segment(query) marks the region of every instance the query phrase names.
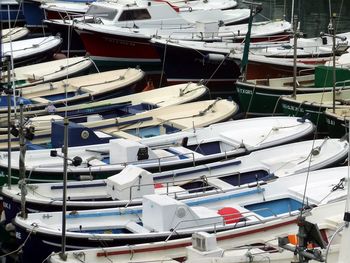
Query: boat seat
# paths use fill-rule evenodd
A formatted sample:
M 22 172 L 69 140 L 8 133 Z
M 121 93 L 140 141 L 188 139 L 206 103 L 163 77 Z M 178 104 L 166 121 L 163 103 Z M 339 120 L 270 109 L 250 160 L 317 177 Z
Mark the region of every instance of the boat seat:
M 234 187 L 230 184 L 225 182 L 220 179 L 216 178 L 207 178 L 207 180 L 209 184 L 218 188 L 222 190 L 229 190 L 233 188 Z
M 127 229 L 135 233 L 148 233 L 151 231 L 133 221 L 129 221 L 131 222 L 128 222 L 125 226 Z

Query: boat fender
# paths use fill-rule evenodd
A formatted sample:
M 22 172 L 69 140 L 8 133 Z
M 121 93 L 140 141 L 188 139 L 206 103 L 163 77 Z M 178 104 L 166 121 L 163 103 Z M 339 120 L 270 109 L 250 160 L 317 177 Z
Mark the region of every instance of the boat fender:
M 91 175 L 79 175 L 77 179 L 80 181 L 90 181 L 94 179 L 95 178 Z
M 204 61 L 207 62 L 220 62 L 224 60 L 225 58 L 226 57 L 222 54 L 216 54 L 210 53 L 206 55 L 205 54 Z

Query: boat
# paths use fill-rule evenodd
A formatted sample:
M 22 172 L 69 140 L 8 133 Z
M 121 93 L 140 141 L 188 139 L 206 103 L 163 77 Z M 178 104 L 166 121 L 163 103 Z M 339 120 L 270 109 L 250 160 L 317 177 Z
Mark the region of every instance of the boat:
M 86 12 L 89 5 L 95 1 L 83 0 L 66 1 L 64 0 L 59 1 L 26 0 L 23 3 L 26 23 L 28 26 L 33 28 L 42 27 L 43 25 L 42 21 L 45 19 L 50 19 L 57 18 L 58 12 L 51 12 L 45 7 L 57 5 L 62 7 L 59 2 L 64 2 L 69 9 L 65 9 L 66 13 L 59 18 L 64 18 L 67 14 L 72 15 L 80 13 L 82 14 Z M 229 9 L 237 7 L 237 2 L 233 0 L 222 1 L 218 1 L 214 0 L 206 1 L 193 0 L 189 3 L 186 1 L 168 1 L 174 8 L 178 8 L 178 11 L 185 12 L 192 10 L 203 9 L 207 10 L 212 9 Z M 131 5 L 136 1 L 122 1 Z
M 81 210 L 131 206 L 136 205 L 141 205 L 143 195 L 153 193 L 169 195 L 178 200 L 184 200 L 203 195 L 208 195 L 220 192 L 234 191 L 238 187 L 252 186 L 257 183 L 264 183 L 297 173 L 319 169 L 338 164 L 346 158 L 349 149 L 347 140 L 331 139 L 324 139 L 303 141 L 256 151 L 241 157 L 185 168 L 161 172 L 150 173 L 139 167 L 131 165 L 127 166 L 120 173 L 101 180 L 92 180 L 67 183 L 67 194 L 68 198 L 66 205 L 68 210 Z M 62 207 L 62 194 L 63 186 L 61 181 L 56 183 L 27 184 L 26 202 L 25 206 L 27 212 L 61 211 Z M 6 222 L 10 222 L 21 209 L 21 189 L 15 185 L 9 187 L 5 185 L 0 191 L 2 197 Z
M 242 110 L 248 116 L 258 116 L 283 114 L 283 110 L 281 104 L 281 97 L 287 95 L 292 95 L 294 91 L 293 82 L 293 77 L 284 77 L 282 78 L 274 78 L 254 79 L 242 80 L 238 79 L 236 82 L 236 88 Z M 297 86 L 295 90 L 295 94 L 310 94 L 320 92 L 329 92 L 333 90 L 333 85 L 331 82 L 332 70 L 334 69 L 327 66 L 317 66 L 314 70 L 314 74 L 300 75 L 296 77 Z M 343 90 L 349 88 L 347 81 L 350 71 L 347 69 L 336 69 L 339 82 L 336 88 Z M 307 71 L 300 71 L 300 73 L 307 73 Z M 345 81 L 342 83 L 339 81 Z
M 127 111 L 123 113 L 123 108 L 119 106 L 121 117 L 112 117 L 117 114 L 113 112 L 110 118 L 107 113 L 105 117 L 95 114 L 89 118 L 80 117 L 69 122 L 68 127 L 69 136 L 75 138 L 69 142 L 69 146 L 76 146 L 106 143 L 112 139 L 119 138 L 126 138 L 136 140 L 147 137 L 152 137 L 164 134 L 171 133 L 192 128 L 202 127 L 231 118 L 238 110 L 238 105 L 232 101 L 221 99 L 185 103 L 180 105 L 171 105 L 164 107 L 152 109 L 152 106 L 142 105 L 134 107 L 123 107 Z M 34 134 L 28 141 L 27 147 L 31 149 L 44 149 L 57 148 L 61 146 L 63 142 L 63 117 L 55 115 L 47 115 L 31 119 L 25 127 L 28 129 L 34 130 Z M 0 137 L 0 149 L 4 150 L 8 148 L 8 135 L 1 134 Z M 19 138 L 12 134 L 11 149 L 18 149 L 19 145 Z
M 203 41 L 196 41 L 178 40 L 154 37 L 151 41 L 154 45 L 163 63 L 163 69 L 169 83 L 180 83 L 183 81 L 195 80 L 203 78 L 208 82 L 207 86 L 211 87 L 209 83 L 214 87 L 219 87 L 222 85 L 231 87 L 240 78 L 241 72 L 240 67 L 244 50 L 243 44 L 231 43 L 224 41 L 210 43 Z M 265 50 L 258 52 L 261 55 L 249 54 L 249 58 L 247 70 L 247 79 L 262 78 L 269 76 L 269 78 L 285 76 L 292 76 L 293 70 L 293 59 L 273 56 L 276 53 L 277 47 L 282 47 L 285 42 L 262 42 L 250 44 L 250 50 Z M 329 57 L 310 57 L 304 58 L 303 55 L 297 59 L 297 67 L 298 71 L 312 73 L 316 65 L 322 65 L 333 58 Z M 185 54 L 180 58 L 177 54 Z M 224 92 L 216 88 L 217 92 Z M 316 51 L 320 47 L 314 47 Z
M 74 29 L 79 35 L 86 49 L 98 65 L 107 63 L 114 65 L 129 63 L 142 65 L 159 68 L 161 59 L 153 43 L 149 42 L 153 37 L 157 37 L 177 39 L 193 40 L 204 41 L 202 40 L 217 41 L 223 38 L 232 40 L 243 41 L 247 28 L 247 24 L 242 25 L 222 26 L 219 27 L 217 22 L 211 22 L 201 23 L 199 22 L 187 27 L 182 26 L 170 29 L 165 27 L 151 28 L 118 28 L 113 25 L 94 24 L 84 23 L 74 23 Z M 253 25 L 252 33 L 252 37 L 261 38 L 265 39 L 274 34 L 280 39 L 290 27 L 290 23 L 283 21 L 270 21 L 266 22 L 260 22 Z M 99 39 L 98 45 L 95 43 Z
M 332 108 L 327 109 L 323 112 L 327 129 L 328 135 L 331 137 L 335 138 L 339 138 L 347 135 L 349 131 L 349 121 L 350 111 L 349 107 L 344 106 L 346 107 L 338 109 L 333 110 Z
M 179 0 L 169 0 L 171 1 L 166 1 L 173 6 L 178 8 L 179 12 L 190 12 L 198 10 L 206 10 L 219 9 L 224 10 L 236 8 L 238 4 L 237 1 L 233 0 L 224 1 L 210 0 L 206 1 L 198 0 L 189 1 Z M 164 0 L 159 0 L 162 1 Z
M 207 87 L 199 83 L 186 83 L 182 84 L 166 86 L 161 88 L 148 90 L 124 96 L 98 101 L 92 101 L 68 106 L 56 107 L 50 103 L 46 108 L 37 110 L 31 109 L 29 105 L 21 115 L 26 118 L 28 123 L 38 129 L 46 125 L 47 129 L 50 129 L 52 120 L 62 120 L 65 115 L 68 119 L 74 122 L 86 122 L 116 117 L 128 116 L 141 113 L 141 112 L 166 106 L 181 104 L 198 100 L 207 93 Z M 0 128 L 0 131 L 7 132 L 8 112 L 0 114 L 0 126 L 5 128 Z M 12 113 L 14 119 L 15 117 L 16 113 Z
M 157 29 L 168 29 L 172 31 L 178 28 L 190 28 L 193 32 L 193 27 L 196 22 L 207 21 L 217 24 L 231 24 L 242 23 L 249 18 L 250 9 L 216 10 L 201 10 L 189 12 L 176 12 L 173 7 L 166 2 L 158 1 L 120 1 L 116 2 L 95 2 L 88 6 L 82 4 L 82 11 L 76 2 L 69 5 L 62 3 L 50 3 L 41 6 L 48 13 L 44 23 L 53 33 L 59 33 L 64 39 L 64 43 L 68 43 L 68 34 L 70 39 L 70 43 L 69 52 L 80 53 L 85 53 L 85 48 L 79 35 L 70 29 L 77 24 L 82 24 L 94 27 L 94 24 L 102 24 L 117 27 L 136 28 L 152 27 L 153 31 Z M 63 52 L 67 52 L 68 46 L 66 45 L 62 48 Z M 79 17 L 78 13 L 87 13 Z M 70 7 L 73 11 L 65 11 Z M 104 15 L 108 12 L 108 16 Z
M 21 100 L 23 104 L 28 106 L 31 110 L 45 109 L 50 103 L 56 107 L 61 107 L 67 105 L 73 105 L 79 103 L 91 101 L 97 101 L 132 93 L 137 91 L 137 84 L 143 79 L 145 74 L 142 70 L 134 68 L 127 68 L 125 69 L 113 70 L 82 76 L 64 79 L 60 81 L 44 83 L 24 88 L 20 88 L 17 91 L 21 96 L 12 97 L 12 105 L 19 104 L 19 100 Z M 7 100 L 7 95 L 2 95 L 1 98 L 0 112 L 6 113 L 8 105 Z
M 179 201 L 167 196 L 151 195 L 143 196 L 142 206 L 94 210 L 83 210 L 66 212 L 66 250 L 94 248 L 102 243 L 105 247 L 129 245 L 154 242 L 189 237 L 194 232 L 201 231 L 214 232 L 218 235 L 230 233 L 231 238 L 236 237 L 238 242 L 246 236 L 267 229 L 295 223 L 301 212 L 308 213 L 309 209 L 313 212 L 313 207 L 331 203 L 346 198 L 347 192 L 339 188 L 334 191 L 334 186 L 342 183 L 347 175 L 347 167 L 338 167 L 333 169 L 321 170 L 308 173 L 308 190 L 305 194 L 305 173 L 288 176 L 267 184 L 245 189 L 241 189 L 228 193 L 220 193 L 210 196 L 194 198 L 187 201 Z M 35 258 L 41 260 L 45 258 L 53 251 L 60 250 L 62 212 L 46 212 L 44 213 L 31 213 L 24 217 L 17 216 L 13 222 L 17 233 L 16 237 L 19 244 L 24 244 L 23 248 L 24 258 L 29 261 Z M 105 256 L 109 255 L 104 250 Z
M 14 83 L 17 88 L 21 87 L 22 88 L 48 82 L 56 81 L 60 80 L 64 78 L 82 75 L 84 73 L 88 72 L 93 63 L 89 57 L 71 57 L 71 58 L 55 60 L 35 64 L 21 67 L 16 67 L 10 74 L 11 80 L 11 84 Z M 8 82 L 7 76 L 7 72 L 3 71 L 1 75 L 1 82 L 4 84 Z
M 122 170 L 127 164 L 133 164 L 152 172 L 164 171 L 181 167 L 186 167 L 220 160 L 246 154 L 252 151 L 270 147 L 304 138 L 312 133 L 314 128 L 313 124 L 309 121 L 293 117 L 269 117 L 254 119 L 237 120 L 214 124 L 204 128 L 197 128 L 198 124 L 192 122 L 192 118 L 176 119 L 177 114 L 173 114 L 175 123 L 170 122 L 162 129 L 170 129 L 167 134 L 134 140 L 120 139 L 113 139 L 106 143 L 87 145 L 88 139 L 93 138 L 93 133 L 85 132 L 84 128 L 71 131 L 81 136 L 75 135 L 75 140 L 69 143 L 73 144 L 78 142 L 83 134 L 85 145 L 77 147 L 69 147 L 69 158 L 72 160 L 69 165 L 68 178 L 74 180 L 82 176 L 87 175 L 96 179 L 116 174 Z M 27 150 L 25 164 L 29 176 L 28 180 L 44 181 L 62 179 L 63 160 L 51 155 L 51 151 L 61 153 L 61 147 L 63 140 L 63 123 L 60 127 L 54 128 L 53 133 L 58 137 L 56 149 L 32 150 Z M 11 153 L 11 168 L 13 172 L 13 179 L 19 168 L 19 151 Z M 7 152 L 0 152 L 0 169 L 7 172 L 8 166 Z M 174 127 L 186 127 L 186 131 L 174 132 Z M 73 162 L 76 155 L 81 159 L 80 163 Z M 233 114 L 232 110 L 224 117 L 227 118 Z M 117 134 L 123 135 L 126 131 L 119 132 L 114 128 Z M 202 127 L 210 124 L 210 122 L 202 123 Z M 215 106 L 221 104 L 212 105 L 211 109 L 215 110 Z M 133 127 L 137 129 L 139 125 L 135 123 Z M 94 161 L 90 165 L 90 159 Z M 208 121 L 208 116 L 204 116 Z M 42 159 L 46 160 L 44 164 Z
M 284 239 L 289 235 L 293 241 L 298 230 L 295 222 L 288 224 L 284 219 L 280 224 L 276 224 L 272 227 L 271 223 L 267 224 L 263 227 L 247 228 L 237 233 L 240 230 L 225 231 L 214 234 L 199 232 L 195 232 L 192 237 L 156 242 L 114 247 L 103 247 L 88 249 L 66 251 L 66 258 L 62 260 L 61 253 L 52 253 L 49 258 L 49 262 L 54 263 L 78 263 L 83 260 L 87 263 L 96 263 L 109 261 L 130 262 L 130 257 L 134 261 L 145 263 L 148 262 L 178 262 L 178 260 L 192 262 L 200 260 L 202 262 L 239 262 L 241 263 L 249 261 L 257 263 L 267 259 L 271 262 L 280 263 L 289 263 L 295 259 L 295 254 L 279 247 L 277 237 Z M 332 237 L 334 234 L 334 230 L 341 226 L 342 220 L 340 214 L 344 212 L 345 200 L 337 202 L 333 202 L 312 208 L 312 213 L 308 214 L 307 219 L 311 224 L 317 224 L 323 236 Z M 328 262 L 333 263 L 340 263 L 335 258 L 338 254 L 339 249 L 338 242 L 328 251 Z M 322 252 L 318 255 L 324 255 L 325 249 L 321 249 L 316 243 L 313 249 L 309 248 L 309 252 Z M 192 248 L 200 248 L 201 254 L 199 255 Z
M 281 106 L 285 114 L 291 116 L 304 116 L 310 119 L 317 127 L 317 132 L 321 134 L 328 134 L 327 121 L 326 122 L 325 111 L 328 109 L 333 110 L 340 110 L 348 108 L 347 101 L 349 101 L 350 95 L 350 90 L 341 88 L 334 92 L 332 91 L 318 92 L 307 94 L 297 94 L 294 99 L 292 96 L 282 96 L 280 100 L 281 100 Z M 347 80 L 343 81 L 340 81 L 336 84 L 343 85 L 349 81 Z M 340 133 L 344 132 L 344 129 L 339 130 Z
M 23 5 L 19 4 L 16 0 L 1 0 L 0 5 L 0 13 L 2 29 L 5 29 L 18 26 L 24 25 Z
M 6 56 L 11 56 L 13 60 L 13 66 L 15 67 L 22 66 L 44 61 L 51 59 L 55 52 L 59 50 L 62 40 L 59 36 L 50 36 L 46 37 L 39 37 L 22 40 L 19 40 L 1 44 L 1 51 L 2 61 L 3 63 Z
M 29 34 L 29 30 L 25 27 L 13 27 L 15 28 L 3 29 L 2 30 L 1 39 L 1 43 L 7 43 L 7 42 L 19 40 L 25 37 Z

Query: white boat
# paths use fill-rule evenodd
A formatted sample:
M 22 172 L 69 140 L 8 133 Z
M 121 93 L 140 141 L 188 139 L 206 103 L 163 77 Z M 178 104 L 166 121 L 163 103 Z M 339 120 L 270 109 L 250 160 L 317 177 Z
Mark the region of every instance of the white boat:
M 120 117 L 104 117 L 96 114 L 91 118 L 82 118 L 82 122 L 77 123 L 76 120 L 70 122 L 68 128 L 68 136 L 75 139 L 69 141 L 69 146 L 73 146 L 97 144 L 105 143 L 115 138 L 126 138 L 136 140 L 141 138 L 157 136 L 163 134 L 172 133 L 183 130 L 194 128 L 207 126 L 213 123 L 224 121 L 236 114 L 238 110 L 238 106 L 235 102 L 221 99 L 215 100 L 208 100 L 186 103 L 179 105 L 170 105 L 165 107 L 157 108 L 141 112 L 137 114 L 131 114 Z M 32 123 L 29 122 L 26 127 L 32 127 L 35 131 L 35 135 L 30 144 L 36 148 L 57 148 L 62 145 L 63 133 L 63 117 L 55 115 L 48 115 L 32 118 Z M 7 150 L 7 135 L 0 135 L 0 149 Z M 12 149 L 19 147 L 19 137 L 13 137 L 11 144 Z
M 213 124 L 205 128 L 189 128 L 184 131 L 146 138 L 135 141 L 123 139 L 113 139 L 108 143 L 75 147 L 69 147 L 69 157 L 72 161 L 75 156 L 79 156 L 81 163 L 75 166 L 71 162 L 68 170 L 69 178 L 73 180 L 85 175 L 94 176 L 104 176 L 113 175 L 120 171 L 128 164 L 134 164 L 150 171 L 161 171 L 219 160 L 245 154 L 249 152 L 293 141 L 304 137 L 310 134 L 314 128 L 313 124 L 309 121 L 291 117 L 267 117 L 261 118 L 229 121 L 223 123 Z M 56 180 L 62 178 L 63 162 L 61 158 L 50 156 L 51 149 L 35 150 L 26 152 L 25 165 L 27 170 L 31 175 L 30 180 L 38 179 L 35 175 L 43 175 L 46 180 Z M 11 167 L 14 171 L 19 169 L 19 152 L 12 152 L 11 159 Z M 172 126 L 192 127 L 192 118 L 186 118 L 177 120 Z M 0 155 L 0 167 L 7 171 L 8 164 L 7 153 L 3 152 Z M 78 134 L 86 135 L 86 132 L 79 130 Z M 62 149 L 58 147 L 55 152 L 60 153 Z M 87 136 L 92 138 L 92 133 Z M 138 123 L 134 126 L 138 129 Z M 173 114 L 175 120 L 177 115 Z M 63 131 L 55 129 L 60 133 Z M 75 140 L 79 140 L 77 135 Z
M 68 212 L 66 216 L 66 249 L 89 248 L 94 248 L 103 242 L 104 246 L 115 246 L 162 241 L 186 237 L 190 237 L 193 232 L 203 231 L 214 232 L 218 235 L 234 238 L 237 243 L 241 242 L 244 237 L 259 232 L 263 229 L 271 229 L 295 223 L 300 214 L 314 213 L 313 207 L 334 203 L 342 199 L 346 199 L 347 193 L 342 187 L 334 188 L 343 183 L 348 171 L 348 167 L 337 167 L 337 168 L 321 170 L 307 173 L 308 181 L 306 193 L 305 190 L 305 173 L 281 178 L 268 184 L 250 188 L 242 188 L 233 192 L 195 198 L 181 202 L 165 196 L 147 195 L 143 196 L 143 205 L 139 207 L 76 211 Z M 61 212 L 29 213 L 26 218 L 17 216 L 14 222 L 17 240 L 21 244 L 29 237 L 22 250 L 26 259 L 37 258 L 43 259 L 52 251 L 57 251 L 61 249 Z M 46 251 L 45 255 L 41 251 Z
M 47 62 L 38 63 L 31 65 L 21 67 L 17 67 L 12 71 L 11 69 L 11 83 L 15 83 L 15 87 L 26 87 L 35 85 L 51 81 L 57 81 L 64 78 L 69 77 L 75 76 L 87 71 L 92 65 L 92 60 L 88 57 L 73 57 L 65 59 L 54 60 Z M 2 74 L 1 82 L 5 84 L 8 80 L 7 79 L 7 72 L 3 71 Z
M 50 104 L 60 107 L 66 105 L 70 105 L 95 100 L 95 101 L 119 96 L 129 94 L 137 91 L 137 84 L 143 79 L 145 74 L 142 70 L 134 68 L 125 68 L 127 69 L 122 69 L 106 71 L 83 76 L 69 78 L 54 82 L 44 83 L 20 89 L 20 96 L 16 97 L 17 106 L 20 99 L 24 105 L 29 105 L 31 110 L 43 109 Z M 7 113 L 7 95 L 1 95 L 1 99 L 0 112 Z M 12 98 L 13 101 L 16 99 Z
M 247 185 L 251 186 L 257 183 L 264 183 L 297 173 L 314 170 L 334 165 L 345 159 L 349 150 L 348 141 L 335 139 L 322 139 L 313 141 L 305 141 L 273 147 L 253 152 L 248 155 L 229 160 L 225 160 L 192 167 L 160 172 L 151 174 L 143 169 L 132 165 L 125 168 L 121 172 L 106 179 L 74 182 L 67 182 L 67 195 L 69 199 L 66 204 L 68 210 L 79 210 L 121 207 L 141 204 L 143 195 L 153 193 L 169 195 L 178 200 L 183 200 L 203 195 L 208 195 L 219 192 L 228 192 Z M 27 212 L 61 211 L 62 207 L 63 186 L 61 181 L 57 183 L 27 184 L 26 205 Z M 3 201 L 6 221 L 10 222 L 20 210 L 21 196 L 19 187 L 12 185 L 12 187 L 3 186 L 0 191 Z
M 294 222 L 286 225 L 285 221 L 281 221 L 279 225 L 272 226 L 268 224 L 260 228 L 247 228 L 239 232 L 229 231 L 216 233 L 214 236 L 210 234 L 200 234 L 196 233 L 192 238 L 187 238 L 171 240 L 166 241 L 114 247 L 105 247 L 70 251 L 66 251 L 67 259 L 62 259 L 59 253 L 53 253 L 49 258 L 49 262 L 54 263 L 79 263 L 84 260 L 87 263 L 102 263 L 110 261 L 127 262 L 131 259 L 135 262 L 145 263 L 148 262 L 162 262 L 177 263 L 179 258 L 189 263 L 200 262 L 209 263 L 216 262 L 221 263 L 225 262 L 238 263 L 244 263 L 248 262 L 259 263 L 266 261 L 276 263 L 290 263 L 297 258 L 293 253 L 278 247 L 278 242 L 277 237 L 295 236 L 299 230 Z M 322 236 L 330 237 L 335 236 L 334 242 L 328 252 L 327 262 L 332 263 L 344 263 L 347 261 L 338 261 L 339 243 L 340 238 L 334 231 L 342 226 L 342 216 L 344 213 L 345 201 L 340 201 L 318 206 L 313 208 L 311 213 L 306 217 L 308 221 L 319 226 L 320 231 L 326 233 Z M 308 252 L 317 252 L 324 257 L 326 250 L 316 247 Z M 200 250 L 200 252 L 192 250 L 194 249 Z M 318 261 L 311 261 L 310 262 L 315 263 Z
M 13 27 L 15 28 L 3 29 L 2 30 L 1 39 L 1 43 L 6 43 L 11 41 L 15 41 L 20 39 L 23 38 L 29 34 L 29 30 L 25 27 Z
M 104 24 L 107 24 L 124 27 L 129 27 L 134 25 L 140 27 L 145 27 L 161 25 L 164 27 L 169 26 L 173 27 L 177 25 L 184 25 L 205 20 L 206 21 L 220 21 L 226 25 L 241 23 L 249 19 L 250 9 L 239 9 L 219 8 L 222 3 L 218 1 L 214 2 L 213 0 L 204 3 L 200 1 L 176 2 L 160 1 L 135 1 L 123 0 L 125 1 L 94 2 L 89 4 L 81 3 L 72 3 L 52 2 L 44 3 L 40 6 L 46 13 L 46 18 L 45 22 L 52 23 L 70 24 L 74 18 L 74 22 L 93 23 L 99 20 Z M 56 19 L 50 19 L 54 16 L 50 13 L 56 13 Z M 223 4 L 232 3 L 232 1 L 226 1 Z M 84 18 L 80 15 L 78 14 L 84 14 Z M 66 21 L 59 21 L 60 19 Z
M 74 122 L 78 120 L 87 122 L 87 116 L 91 116 L 90 122 L 95 116 L 95 119 L 103 119 L 115 117 L 119 117 L 131 115 L 145 111 L 166 106 L 176 105 L 198 100 L 200 98 L 207 92 L 207 87 L 200 83 L 182 83 L 184 84 L 166 86 L 161 88 L 148 90 L 114 98 L 97 101 L 93 101 L 66 106 L 59 107 L 55 107 L 51 104 L 51 108 L 47 107 L 43 109 L 36 110 L 28 106 L 23 113 L 23 115 L 27 120 L 27 124 L 34 126 L 36 130 L 45 128 L 50 130 L 52 119 L 61 120 L 65 115 Z M 0 125 L 5 128 L 0 129 L 3 132 L 7 131 L 8 112 L 0 114 Z M 15 119 L 15 113 L 11 114 Z
M 2 61 L 3 63 L 6 56 L 11 56 L 13 60 L 15 67 L 22 65 L 27 65 L 36 62 L 44 61 L 52 58 L 53 54 L 58 50 L 63 40 L 58 36 L 50 36 L 46 37 L 40 37 L 14 41 L 1 44 L 1 51 Z
M 222 1 L 218 0 L 194 0 L 190 1 L 178 0 L 169 0 L 171 1 L 166 1 L 168 2 L 172 5 L 178 8 L 179 12 L 191 12 L 197 10 L 203 10 L 220 9 L 224 10 L 229 9 L 236 8 L 238 4 L 237 1 L 233 0 L 226 0 Z
M 46 19 L 43 21 L 53 33 L 58 33 L 64 38 L 62 50 L 64 52 L 85 53 L 85 48 L 78 34 L 74 31 L 69 30 L 68 35 L 68 29 L 77 24 L 100 24 L 126 28 L 160 28 L 172 30 L 179 28 L 186 28 L 192 31 L 196 22 L 203 23 L 203 21 L 210 21 L 212 25 L 242 23 L 249 18 L 250 10 L 248 9 L 218 10 L 214 9 L 210 10 L 201 10 L 189 12 L 176 12 L 177 7 L 173 7 L 169 4 L 165 2 L 153 1 L 120 1 L 116 2 L 95 2 L 88 6 L 84 4 L 79 12 L 79 4 L 75 3 L 68 4 L 56 2 L 54 3 L 48 3 L 41 7 L 47 12 Z M 77 15 L 77 13 L 86 13 L 85 15 Z M 69 39 L 70 46 L 66 45 Z M 54 12 L 56 15 L 49 15 Z M 67 8 L 72 10 L 71 13 Z

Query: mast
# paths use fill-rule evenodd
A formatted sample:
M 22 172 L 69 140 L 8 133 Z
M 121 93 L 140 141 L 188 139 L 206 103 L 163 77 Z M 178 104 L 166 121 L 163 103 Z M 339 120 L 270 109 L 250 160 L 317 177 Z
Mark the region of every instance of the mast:
M 66 247 L 66 212 L 67 206 L 66 208 L 67 188 L 67 176 L 68 156 L 68 128 L 69 122 L 66 114 L 65 113 L 64 124 L 64 145 L 62 151 L 63 149 L 63 162 L 64 160 L 63 167 L 63 194 L 62 215 L 62 234 L 61 247 L 61 251 L 59 254 L 60 258 L 65 261 L 67 260 Z
M 12 182 L 11 157 L 11 94 L 10 90 L 11 86 L 11 80 L 10 82 L 11 76 L 11 58 L 8 56 L 6 56 L 7 64 L 7 88 L 6 92 L 7 96 L 8 112 L 7 114 L 8 122 L 7 126 L 8 142 L 8 188 L 10 191 Z
M 349 178 L 350 168 L 350 151 L 348 154 L 348 173 L 347 184 L 348 182 L 347 191 L 347 196 L 344 215 L 343 219 L 344 221 L 344 227 L 342 231 L 341 242 L 340 241 L 338 263 L 345 263 L 349 262 L 350 254 L 349 246 L 350 234 L 350 206 L 350 182 Z M 348 133 L 349 137 L 349 142 L 350 140 L 350 132 Z M 348 124 L 349 126 L 350 129 L 350 120 Z
M 296 99 L 297 80 L 296 82 L 297 70 L 297 40 L 299 35 L 298 22 L 298 16 L 296 15 L 294 15 L 293 22 L 293 38 L 294 42 L 293 49 L 293 91 L 292 98 Z
M 25 158 L 26 148 L 24 135 L 23 118 L 23 102 L 21 99 L 19 103 L 20 105 L 20 110 L 19 137 L 20 147 L 19 168 L 19 186 L 21 190 L 21 211 L 20 216 L 23 218 L 27 218 L 27 215 L 25 209 L 25 198 L 26 194 L 25 169 Z
M 330 23 L 329 28 L 329 32 L 332 36 L 332 47 L 333 65 L 333 91 L 332 89 L 333 95 L 333 113 L 335 113 L 335 87 L 336 79 L 335 62 L 335 54 L 336 50 L 335 43 L 336 39 L 335 41 L 336 36 L 335 29 L 335 19 L 336 15 L 334 14 L 332 14 Z
M 244 47 L 244 49 L 241 64 L 241 77 L 244 82 L 246 79 L 249 51 L 250 43 L 251 29 L 254 16 L 261 12 L 262 10 L 262 4 L 253 2 L 243 1 L 243 3 L 251 5 L 250 6 L 250 14 L 249 18 L 247 34 L 246 34 L 244 42 L 245 42 Z

